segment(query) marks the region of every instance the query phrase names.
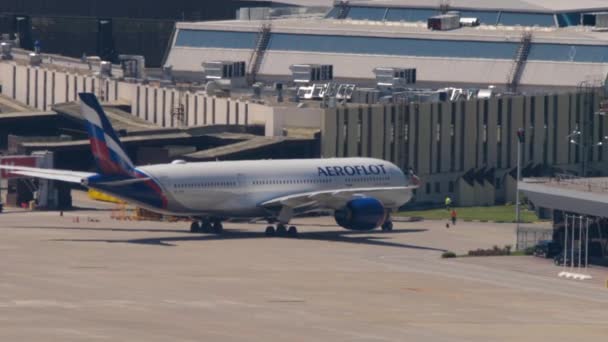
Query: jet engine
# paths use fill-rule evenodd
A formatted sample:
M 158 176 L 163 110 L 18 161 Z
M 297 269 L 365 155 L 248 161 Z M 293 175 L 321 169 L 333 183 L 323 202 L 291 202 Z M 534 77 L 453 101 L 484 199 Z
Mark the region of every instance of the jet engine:
M 387 220 L 387 213 L 382 203 L 378 200 L 374 198 L 360 198 L 349 201 L 344 208 L 335 211 L 335 219 L 338 225 L 348 230 L 365 231 L 372 230 L 381 226 Z

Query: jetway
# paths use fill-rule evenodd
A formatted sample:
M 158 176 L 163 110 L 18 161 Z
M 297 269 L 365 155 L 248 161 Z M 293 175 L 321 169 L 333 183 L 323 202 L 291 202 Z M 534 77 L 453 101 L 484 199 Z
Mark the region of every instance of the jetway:
M 18 206 L 29 205 L 33 201 L 36 208 L 47 209 L 63 209 L 71 207 L 71 203 L 70 188 L 63 184 L 48 180 L 34 179 L 12 173 L 3 169 L 0 173 L 0 190 L 4 190 L 4 192 L 0 191 L 0 203 L 4 203 L 9 206 Z M 52 152 L 45 151 L 41 152 L 35 152 L 30 155 L 24 155 L 6 156 L 0 157 L 0 165 L 22 166 L 26 167 L 45 168 L 53 168 L 54 164 L 54 156 Z

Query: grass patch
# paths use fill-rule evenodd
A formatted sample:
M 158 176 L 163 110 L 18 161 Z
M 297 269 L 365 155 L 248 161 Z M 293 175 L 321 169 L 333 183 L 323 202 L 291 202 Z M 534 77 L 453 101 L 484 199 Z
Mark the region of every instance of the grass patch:
M 469 207 L 455 208 L 458 214 L 458 221 L 475 221 L 498 222 L 515 222 L 515 205 L 502 205 L 500 206 L 474 207 Z M 411 217 L 420 217 L 429 220 L 451 220 L 450 211 L 448 211 L 444 208 L 440 209 L 434 209 L 415 211 L 407 211 L 399 213 L 396 215 Z M 534 211 L 530 211 L 522 207 L 521 218 L 523 223 L 531 223 L 540 221 Z

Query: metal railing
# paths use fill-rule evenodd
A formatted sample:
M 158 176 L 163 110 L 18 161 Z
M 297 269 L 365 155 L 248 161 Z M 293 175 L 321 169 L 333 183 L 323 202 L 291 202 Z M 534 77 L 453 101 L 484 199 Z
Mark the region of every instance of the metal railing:
M 533 182 L 539 183 L 571 190 L 582 191 L 596 193 L 608 193 L 608 177 L 596 178 L 585 178 L 568 174 L 559 174 L 554 177 L 542 178 L 536 178 Z
M 520 225 L 517 229 L 517 241 L 516 248 L 519 252 L 535 246 L 541 241 L 546 240 L 553 240 L 553 228 L 543 228 L 536 226 L 524 225 Z

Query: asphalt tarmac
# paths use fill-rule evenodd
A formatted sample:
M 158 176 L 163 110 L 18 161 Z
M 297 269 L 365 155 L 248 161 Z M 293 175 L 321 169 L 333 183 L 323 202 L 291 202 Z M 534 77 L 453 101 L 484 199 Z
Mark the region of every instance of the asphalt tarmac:
M 461 223 L 447 230 L 443 222 L 396 223 L 395 232 L 350 232 L 337 227 L 331 218 L 313 218 L 296 220 L 301 236 L 297 239 L 264 237 L 264 224 L 226 224 L 224 236 L 194 235 L 186 232 L 189 223 L 131 222 L 111 220 L 110 212 L 101 207 L 66 213 L 9 211 L 0 215 L 0 341 L 514 341 L 583 341 L 604 340 L 608 334 L 608 271 L 600 268 L 593 269 L 594 280 L 584 282 L 557 278 L 560 269 L 547 260 L 530 257 L 508 257 L 440 259 L 445 249 L 463 253 L 470 249 L 514 244 L 514 226 L 483 223 Z

